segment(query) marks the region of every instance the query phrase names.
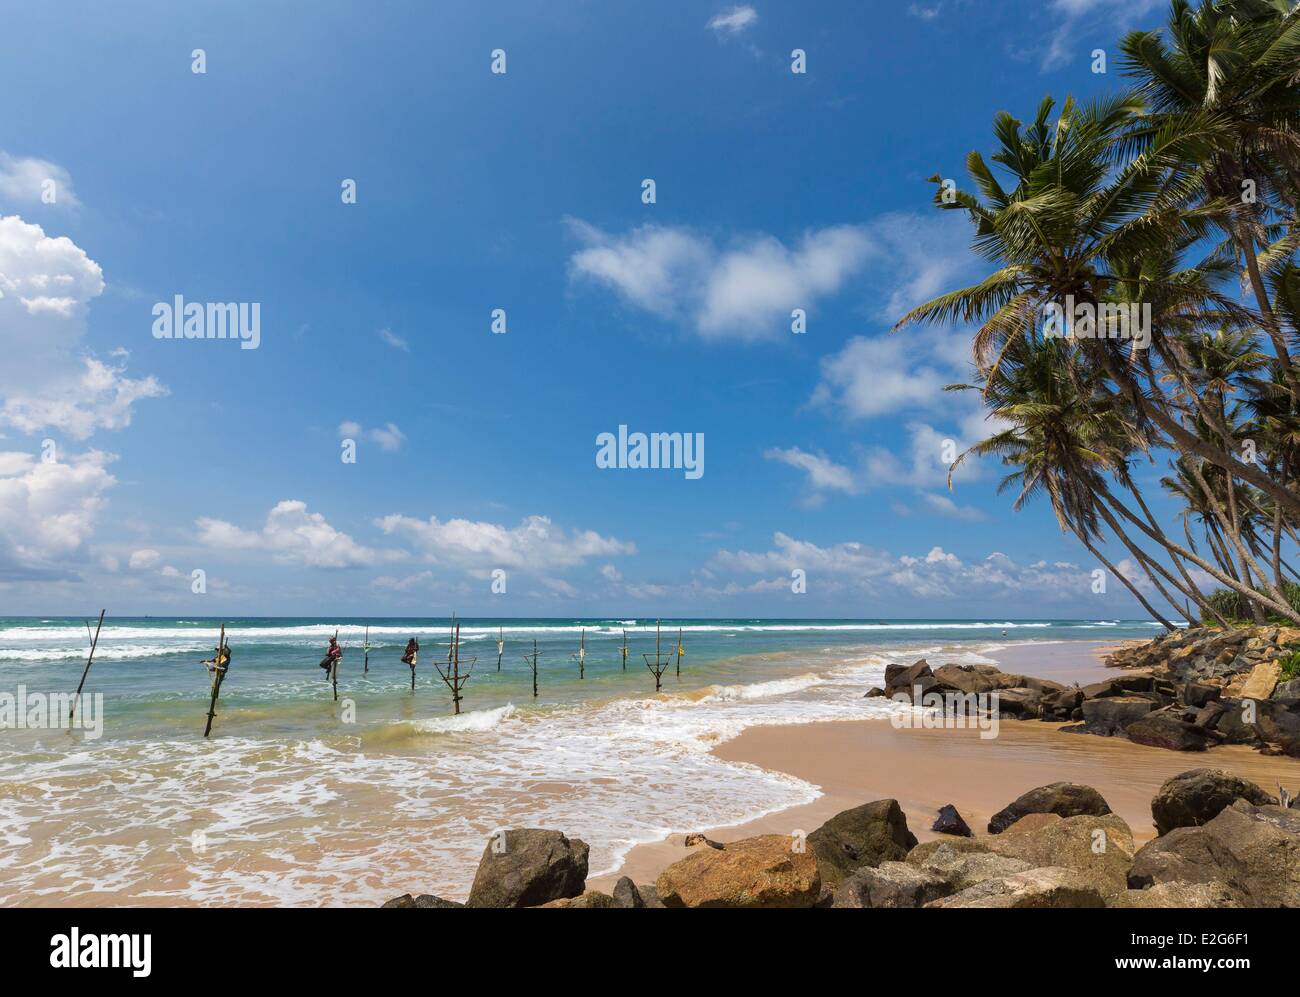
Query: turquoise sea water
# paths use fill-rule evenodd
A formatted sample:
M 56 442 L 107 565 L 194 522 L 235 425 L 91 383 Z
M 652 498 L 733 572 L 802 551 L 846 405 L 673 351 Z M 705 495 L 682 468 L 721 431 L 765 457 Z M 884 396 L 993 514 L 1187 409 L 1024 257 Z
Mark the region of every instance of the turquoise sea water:
M 884 716 L 893 706 L 861 697 L 890 661 L 987 661 L 1001 648 L 1026 644 L 1149 637 L 1158 629 L 1147 622 L 972 620 L 663 620 L 661 650 L 668 656 L 682 639 L 681 675 L 670 665 L 659 695 L 641 655 L 655 651 L 655 621 L 640 619 L 462 619 L 462 670 L 476 657 L 459 718 L 431 662 L 447 657 L 450 620 L 108 618 L 85 690 L 102 696 L 102 731 L 0 729 L 0 903 L 366 904 L 409 890 L 463 895 L 485 839 L 501 826 L 549 826 L 583 836 L 592 846 L 592 874 L 613 868 L 629 847 L 677 831 L 744 820 L 815 798 L 816 788 L 788 776 L 716 759 L 708 750 L 749 726 Z M 5 696 L 72 692 L 81 675 L 90 638 L 82 618 L 0 618 L 0 718 Z M 202 739 L 210 683 L 201 659 L 210 657 L 223 621 L 233 654 L 211 739 Z M 318 662 L 335 630 L 345 647 L 337 704 Z M 422 645 L 414 693 L 400 655 L 411 635 Z M 536 640 L 540 655 L 537 699 L 525 655 Z M 586 631 L 585 678 L 575 656 Z M 362 670 L 367 627 L 370 672 Z M 621 657 L 625 630 L 629 649 L 626 672 Z M 506 648 L 497 671 L 497 640 Z

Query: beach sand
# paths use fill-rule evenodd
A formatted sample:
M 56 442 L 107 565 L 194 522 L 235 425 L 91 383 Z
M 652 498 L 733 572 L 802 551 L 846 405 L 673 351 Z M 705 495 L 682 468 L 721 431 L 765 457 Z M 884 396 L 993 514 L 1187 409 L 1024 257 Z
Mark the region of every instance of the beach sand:
M 837 813 L 869 801 L 894 797 L 905 811 L 910 828 L 922 842 L 940 837 L 929 830 L 940 805 L 953 803 L 978 835 L 984 833 L 989 818 L 1024 792 L 1047 783 L 1066 781 L 1094 786 L 1129 825 L 1139 843 L 1154 837 L 1149 802 L 1163 781 L 1189 769 L 1208 767 L 1229 770 L 1275 793 L 1279 780 L 1293 791 L 1300 790 L 1300 760 L 1263 756 L 1245 746 L 1226 746 L 1200 753 L 1183 753 L 1133 744 L 1125 739 L 1059 733 L 1057 723 L 1002 721 L 997 738 L 981 739 L 979 730 L 897 729 L 884 719 L 786 726 L 754 727 L 714 749 L 721 758 L 791 774 L 819 786 L 824 794 L 814 802 L 729 828 L 697 828 L 722 843 L 760 834 L 810 832 Z M 1101 643 L 1018 647 L 992 653 L 1004 670 L 1083 685 L 1116 673 L 1103 667 L 1098 655 Z M 587 888 L 609 892 L 619 875 L 630 875 L 637 883 L 651 883 L 665 866 L 687 854 L 680 834 L 665 841 L 635 847 L 616 874 L 590 879 Z

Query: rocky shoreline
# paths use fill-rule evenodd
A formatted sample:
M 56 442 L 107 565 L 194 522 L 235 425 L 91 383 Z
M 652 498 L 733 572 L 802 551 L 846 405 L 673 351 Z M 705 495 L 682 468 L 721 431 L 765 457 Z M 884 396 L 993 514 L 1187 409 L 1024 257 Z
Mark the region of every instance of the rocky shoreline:
M 996 709 L 999 719 L 1065 722 L 1060 732 L 1125 737 L 1138 744 L 1184 751 L 1201 751 L 1220 744 L 1247 744 L 1266 754 L 1300 757 L 1300 677 L 1287 677 L 1283 668 L 1300 650 L 1300 629 L 1276 627 L 1198 628 L 1174 632 L 1145 644 L 1115 650 L 1105 662 L 1125 674 L 1080 687 L 1009 673 L 988 665 L 945 665 L 933 670 L 923 658 L 910 666 L 888 666 L 885 687 L 871 689 L 866 696 L 882 696 L 947 713 L 964 704 L 961 697 L 989 697 L 979 703 L 980 710 Z
M 430 895 L 402 895 L 383 907 L 704 908 L 1092 907 L 1183 908 L 1300 907 L 1300 813 L 1284 789 L 1277 798 L 1251 782 L 1217 769 L 1194 769 L 1168 780 L 1152 800 L 1151 812 L 1159 836 L 1137 849 L 1131 829 L 1092 787 L 1068 783 L 1046 785 L 1019 796 L 991 819 L 985 833 L 976 835 L 952 806 L 942 808 L 932 828 L 943 836 L 920 845 L 896 800 L 875 801 L 841 812 L 809 835 L 763 835 L 721 845 L 696 834 L 689 855 L 665 868 L 651 886 L 622 877 L 609 894 L 586 890 L 588 845 L 554 830 L 523 829 L 500 832 L 486 846 L 465 905 Z

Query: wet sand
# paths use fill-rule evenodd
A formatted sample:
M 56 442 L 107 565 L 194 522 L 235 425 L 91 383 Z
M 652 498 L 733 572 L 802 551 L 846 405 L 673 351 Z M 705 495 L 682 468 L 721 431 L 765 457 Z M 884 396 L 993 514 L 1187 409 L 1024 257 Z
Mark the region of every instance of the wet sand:
M 721 758 L 791 774 L 819 786 L 824 794 L 814 802 L 729 828 L 698 828 L 723 843 L 759 834 L 809 832 L 838 812 L 872 800 L 895 798 L 907 815 L 910 828 L 922 842 L 939 836 L 928 830 L 940 805 L 954 804 L 976 833 L 984 833 L 989 817 L 1029 789 L 1056 781 L 1080 782 L 1096 788 L 1131 828 L 1139 843 L 1154 836 L 1149 802 L 1163 781 L 1188 769 L 1208 767 L 1230 770 L 1276 794 L 1278 782 L 1300 791 L 1300 760 L 1263 756 L 1245 746 L 1226 746 L 1199 753 L 1176 752 L 1133 744 L 1125 739 L 1059 733 L 1059 723 L 1002 721 L 996 738 L 981 739 L 979 730 L 897 729 L 884 719 L 802 725 L 754 727 L 714 750 Z M 1004 669 L 1065 682 L 1091 682 L 1110 674 L 1096 655 L 1101 644 L 1021 647 L 993 654 Z M 640 882 L 653 882 L 659 870 L 688 853 L 677 834 L 667 841 L 634 847 L 617 873 L 589 880 L 589 888 L 609 891 L 620 874 Z

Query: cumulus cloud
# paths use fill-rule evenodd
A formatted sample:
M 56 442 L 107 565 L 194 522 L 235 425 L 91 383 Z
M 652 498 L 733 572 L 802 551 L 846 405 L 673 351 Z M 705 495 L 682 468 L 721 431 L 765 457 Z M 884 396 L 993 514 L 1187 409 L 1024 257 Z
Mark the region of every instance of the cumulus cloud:
M 795 447 L 785 449 L 773 448 L 764 452 L 765 459 L 778 461 L 803 471 L 807 474 L 809 486 L 818 491 L 838 491 L 852 494 L 861 489 L 853 471 L 845 465 L 838 464 L 824 455 L 811 453 Z
M 136 570 L 147 570 L 159 564 L 161 560 L 161 555 L 159 551 L 149 548 L 135 550 L 130 556 L 129 561 L 130 568 Z
M 483 572 L 501 568 L 537 573 L 571 567 L 587 560 L 636 553 L 635 545 L 588 530 L 566 530 L 555 525 L 545 516 L 531 515 L 514 527 L 479 521 L 456 519 L 441 521 L 434 515 L 425 520 L 394 514 L 376 520 L 376 525 L 387 534 L 403 537 L 413 545 L 416 551 L 435 561 L 464 569 Z
M 585 245 L 570 257 L 570 276 L 591 280 L 613 290 L 628 303 L 662 317 L 686 319 L 703 338 L 753 340 L 771 338 L 790 332 L 791 312 L 798 307 L 810 312 L 821 299 L 839 290 L 848 278 L 860 269 L 870 250 L 866 232 L 857 226 L 835 226 L 807 232 L 790 248 L 766 233 L 738 239 L 725 248 L 685 228 L 645 225 L 617 237 L 579 220 L 570 220 L 571 231 Z
M 52 192 L 54 205 L 72 208 L 81 207 L 73 187 L 72 179 L 67 170 L 57 164 L 36 157 L 15 157 L 0 149 L 0 201 L 16 206 L 50 204 L 45 195 L 48 188 Z
M 118 429 L 130 424 L 134 402 L 164 395 L 167 390 L 154 378 L 131 379 L 125 375 L 125 364 L 110 365 L 80 353 L 89 303 L 104 290 L 102 269 L 67 237 L 49 237 L 39 225 L 29 224 L 16 216 L 0 217 L 0 357 L 0 421 L 28 434 L 52 428 L 83 440 L 99 428 Z
M 1057 17 L 1057 24 L 1046 44 L 1037 47 L 1041 54 L 1040 66 L 1045 72 L 1069 64 L 1078 53 L 1088 55 L 1094 46 L 1081 44 L 1078 39 L 1086 36 L 1091 28 L 1104 26 L 1108 36 L 1122 33 L 1138 19 L 1165 5 L 1165 0 L 1052 0 L 1048 11 Z
M 196 521 L 199 542 L 213 549 L 267 551 L 278 561 L 330 569 L 362 566 L 399 559 L 404 555 L 398 551 L 373 549 L 358 543 L 350 536 L 336 529 L 319 513 L 308 512 L 305 502 L 298 500 L 280 501 L 268 514 L 261 530 L 247 530 L 225 521 L 204 517 Z
M 977 599 L 990 601 L 1011 596 L 1031 596 L 1036 601 L 1065 602 L 1086 597 L 1091 591 L 1091 570 L 1068 563 L 1036 562 L 1022 565 L 999 551 L 970 563 L 936 545 L 923 555 L 895 555 L 853 541 L 824 546 L 776 532 L 770 549 L 763 551 L 718 551 L 711 563 L 712 571 L 742 575 L 764 575 L 763 583 L 772 591 L 789 590 L 790 572 L 797 569 L 805 571 L 809 592 L 816 590 L 858 592 L 868 595 L 891 595 L 901 591 L 918 598 L 954 600 Z
M 65 455 L 60 461 L 45 461 L 24 452 L 0 452 L 0 580 L 73 578 L 71 565 L 85 553 L 84 548 L 107 501 L 104 494 L 117 482 L 106 468 L 116 457 L 97 450 L 77 455 Z
M 739 34 L 756 23 L 758 19 L 757 11 L 751 5 L 738 5 L 725 9 L 716 15 L 708 22 L 707 27 L 721 36 Z

